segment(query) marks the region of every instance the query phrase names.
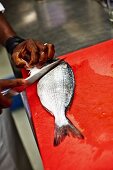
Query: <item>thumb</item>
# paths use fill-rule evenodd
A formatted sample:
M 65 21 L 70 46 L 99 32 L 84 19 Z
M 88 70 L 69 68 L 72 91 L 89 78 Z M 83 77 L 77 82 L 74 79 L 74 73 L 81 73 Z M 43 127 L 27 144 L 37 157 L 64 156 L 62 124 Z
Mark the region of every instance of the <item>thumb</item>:
M 26 83 L 26 80 L 22 79 L 13 79 L 9 80 L 0 80 L 0 85 L 2 90 L 8 88 L 12 88 L 20 86 L 26 85 L 27 81 Z

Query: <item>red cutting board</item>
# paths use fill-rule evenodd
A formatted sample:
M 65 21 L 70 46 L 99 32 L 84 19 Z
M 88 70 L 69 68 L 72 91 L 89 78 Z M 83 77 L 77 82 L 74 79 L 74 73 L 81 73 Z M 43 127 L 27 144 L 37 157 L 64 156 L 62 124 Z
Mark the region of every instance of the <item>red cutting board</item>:
M 49 114 L 42 106 L 37 95 L 36 83 L 27 89 L 27 96 L 30 107 L 33 122 L 39 147 L 45 170 L 113 170 L 113 40 L 111 40 L 90 47 L 67 54 L 60 58 L 64 58 L 69 63 L 73 70 L 75 76 L 76 82 L 76 87 L 74 93 L 74 98 L 71 106 L 66 114 L 67 116 L 73 123 L 76 126 L 81 130 L 84 135 L 85 139 L 83 140 L 71 137 L 66 137 L 64 141 L 57 147 L 53 147 L 54 131 L 54 117 Z M 26 74 L 23 70 L 23 75 L 25 78 Z

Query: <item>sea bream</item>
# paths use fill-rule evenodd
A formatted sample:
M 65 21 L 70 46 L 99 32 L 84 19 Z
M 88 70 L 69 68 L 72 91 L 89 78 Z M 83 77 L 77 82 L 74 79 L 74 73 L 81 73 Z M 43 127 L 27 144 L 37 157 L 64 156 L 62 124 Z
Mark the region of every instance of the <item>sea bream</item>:
M 50 113 L 54 116 L 55 120 L 54 142 L 54 146 L 56 146 L 60 144 L 64 139 L 67 135 L 72 134 L 73 137 L 84 138 L 80 131 L 78 130 L 66 116 L 66 111 L 72 100 L 73 95 L 75 86 L 75 81 L 73 72 L 69 64 L 63 61 L 62 63 L 61 63 L 56 67 L 50 71 L 40 79 L 37 85 L 37 93 L 43 106 L 47 109 L 49 113 Z

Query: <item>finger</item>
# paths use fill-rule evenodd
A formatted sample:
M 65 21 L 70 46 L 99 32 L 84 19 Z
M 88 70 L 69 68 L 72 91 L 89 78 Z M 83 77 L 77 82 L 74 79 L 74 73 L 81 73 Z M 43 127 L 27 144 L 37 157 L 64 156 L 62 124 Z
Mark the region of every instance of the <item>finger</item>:
M 10 98 L 3 96 L 0 92 L 0 108 L 5 108 L 10 107 L 10 106 L 12 102 L 11 98 Z
M 30 39 L 26 41 L 26 46 L 27 50 L 31 52 L 32 50 L 36 52 L 37 51 L 37 47 L 35 43 L 32 39 Z
M 48 58 L 48 49 L 47 44 L 43 44 L 38 42 L 37 40 L 36 42 L 35 42 L 40 51 L 39 61 L 39 65 L 42 65 L 47 62 Z
M 49 60 L 53 59 L 55 52 L 54 45 L 52 44 L 47 44 L 48 50 L 48 60 Z
M 12 88 L 25 85 L 28 83 L 23 79 L 12 79 L 10 80 L 0 80 L 1 91 L 2 90 L 8 88 Z
M 18 68 L 22 68 L 26 66 L 27 68 L 28 64 L 28 63 L 23 59 L 19 57 L 19 54 L 15 53 L 12 55 L 13 59 L 13 60 L 15 64 Z
M 31 59 L 29 63 L 29 67 L 33 67 L 32 66 L 37 64 L 39 60 L 39 56 L 40 56 L 38 52 L 35 53 L 33 50 L 31 53 Z
M 39 65 L 42 65 L 47 62 L 47 53 L 43 52 L 41 52 L 40 55 L 39 61 Z
M 26 48 L 27 52 L 28 51 L 31 56 L 30 57 L 29 66 L 32 66 L 38 63 L 39 57 L 39 49 L 38 48 L 33 40 L 28 40 L 28 41 Z
M 17 45 L 13 52 L 12 57 L 12 59 L 17 67 L 23 67 L 28 65 L 27 61 L 25 60 L 26 54 L 26 41 L 23 42 Z
M 35 41 L 35 43 L 40 52 L 47 52 L 48 49 L 46 44 L 41 43 L 37 41 Z

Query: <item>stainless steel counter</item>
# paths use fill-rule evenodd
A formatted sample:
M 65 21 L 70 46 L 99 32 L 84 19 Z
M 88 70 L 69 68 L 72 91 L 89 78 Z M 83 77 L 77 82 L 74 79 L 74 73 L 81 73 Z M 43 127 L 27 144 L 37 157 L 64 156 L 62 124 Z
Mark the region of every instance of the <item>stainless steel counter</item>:
M 6 13 L 7 17 L 11 23 L 18 34 L 26 38 L 30 37 L 31 38 L 38 39 L 44 42 L 51 42 L 55 44 L 56 50 L 56 56 L 61 55 L 78 49 L 92 45 L 109 39 L 112 39 L 113 35 L 113 24 L 108 20 L 108 16 L 105 12 L 103 8 L 94 0 L 75 0 L 77 1 L 69 0 L 29 0 L 31 1 L 25 0 L 21 0 L 19 1 L 13 0 L 9 2 L 8 0 L 2 0 L 6 8 Z

